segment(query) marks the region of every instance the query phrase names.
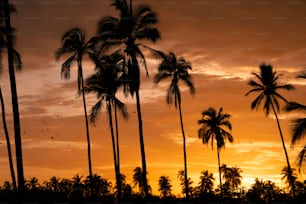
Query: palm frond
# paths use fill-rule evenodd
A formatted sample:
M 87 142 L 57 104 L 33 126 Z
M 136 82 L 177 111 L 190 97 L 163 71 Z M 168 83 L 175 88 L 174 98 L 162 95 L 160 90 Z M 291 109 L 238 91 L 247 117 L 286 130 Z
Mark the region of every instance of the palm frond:
M 306 106 L 302 104 L 300 104 L 296 102 L 288 102 L 285 107 L 284 109 L 288 112 L 293 111 L 306 111 Z
M 192 80 L 188 73 L 183 74 L 185 75 L 180 76 L 180 77 L 183 81 L 188 87 L 190 91 L 190 92 L 193 96 L 195 93 L 195 88 L 193 84 Z
M 149 40 L 153 42 L 155 42 L 161 38 L 159 30 L 156 28 L 152 28 L 148 27 L 150 28 L 144 27 L 146 28 L 143 28 L 139 30 L 135 33 L 135 37 L 140 40 Z
M 288 91 L 293 90 L 296 88 L 292 85 L 290 84 L 286 84 L 284 85 L 280 85 L 275 87 L 276 91 L 278 89 L 290 90 Z
M 160 83 L 159 82 L 172 76 L 170 73 L 160 72 L 156 74 L 154 78 L 154 82 L 156 83 Z
M 297 157 L 297 162 L 299 167 L 299 171 L 301 168 L 304 161 L 305 163 L 306 159 L 306 144 L 304 147 L 299 153 Z
M 98 102 L 92 107 L 90 115 L 90 121 L 93 123 L 95 123 L 96 117 L 97 115 L 100 111 L 102 107 L 102 100 L 100 100 L 102 99 L 98 100 Z
M 303 138 L 306 134 L 306 118 L 300 118 L 292 120 L 292 124 L 291 128 L 293 133 L 292 136 L 291 144 L 292 146 L 296 144 L 295 143 Z
M 263 98 L 264 98 L 264 94 L 262 92 L 260 95 L 255 98 L 255 99 L 251 104 L 251 108 L 252 110 L 256 108 L 256 111 L 260 105 Z
M 61 72 L 61 77 L 65 79 L 69 79 L 70 77 L 70 68 L 72 63 L 75 59 L 75 55 L 73 55 L 67 59 L 62 65 Z
M 112 100 L 114 104 L 118 109 L 122 115 L 125 120 L 127 120 L 129 117 L 128 111 L 126 105 L 119 100 L 118 98 L 114 97 L 113 96 Z
M 17 70 L 21 70 L 22 68 L 22 63 L 21 56 L 14 48 L 13 50 L 13 56 L 14 66 L 16 69 Z

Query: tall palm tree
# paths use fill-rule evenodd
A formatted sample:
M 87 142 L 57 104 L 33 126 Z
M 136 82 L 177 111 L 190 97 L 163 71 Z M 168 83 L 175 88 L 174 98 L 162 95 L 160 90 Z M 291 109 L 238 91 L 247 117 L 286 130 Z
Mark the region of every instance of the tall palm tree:
M 12 180 L 12 184 L 15 192 L 17 189 L 16 180 L 15 175 L 13 163 L 12 157 L 11 146 L 9 134 L 6 121 L 5 110 L 4 101 L 1 88 L 0 86 L 0 98 L 2 113 L 2 120 L 5 136 L 7 145 L 7 149 L 9 162 L 10 172 Z
M 188 87 L 192 96 L 195 92 L 195 88 L 192 81 L 191 77 L 188 72 L 188 71 L 192 69 L 191 64 L 182 57 L 177 58 L 174 53 L 170 52 L 169 55 L 162 56 L 163 60 L 159 66 L 158 71 L 154 79 L 154 83 L 158 83 L 166 79 L 170 79 L 171 81 L 167 91 L 167 104 L 172 104 L 174 100 L 175 108 L 178 108 L 179 112 L 180 122 L 182 134 L 183 142 L 184 165 L 185 181 L 186 195 L 186 199 L 190 198 L 189 197 L 187 185 L 188 185 L 187 176 L 187 161 L 186 144 L 186 140 L 183 123 L 181 104 L 181 95 L 179 85 L 180 81 L 184 82 Z
M 140 48 L 144 45 L 140 41 L 146 40 L 151 42 L 155 42 L 160 39 L 160 35 L 156 25 L 158 21 L 156 13 L 151 9 L 149 5 L 141 4 L 134 9 L 132 5 L 132 0 L 128 4 L 127 0 L 113 0 L 111 5 L 115 7 L 119 12 L 119 18 L 109 16 L 102 18 L 99 22 L 97 32 L 100 37 L 104 42 L 107 47 L 122 46 L 127 58 L 128 74 L 130 79 L 129 88 L 131 94 L 136 96 L 136 105 L 137 111 L 140 146 L 142 163 L 144 187 L 145 195 L 148 196 L 148 189 L 146 175 L 147 170 L 146 163 L 145 150 L 143 132 L 142 116 L 141 111 L 139 90 L 140 88 L 140 67 L 138 62 L 139 58 L 142 60 L 147 74 L 148 72 L 144 55 Z
M 279 121 L 278 117 L 277 112 L 281 112 L 280 111 L 279 99 L 287 103 L 288 102 L 283 96 L 278 93 L 279 90 L 287 90 L 289 91 L 294 89 L 293 85 L 288 84 L 280 85 L 278 82 L 280 76 L 277 72 L 273 70 L 272 65 L 266 64 L 264 63 L 259 66 L 260 70 L 260 73 L 251 73 L 256 77 L 257 81 L 252 79 L 247 83 L 253 88 L 245 94 L 247 96 L 254 92 L 260 93 L 251 104 L 251 109 L 257 109 L 261 104 L 264 100 L 264 108 L 266 116 L 268 116 L 272 108 L 272 110 L 276 119 L 277 124 L 279 131 L 287 163 L 288 169 L 291 169 L 289 159 L 286 148 L 283 135 Z M 292 188 L 292 192 L 293 196 L 295 195 L 294 188 L 294 182 L 292 177 L 292 173 L 290 173 L 290 181 Z
M 125 82 L 124 76 L 125 76 L 122 72 L 120 65 L 124 57 L 117 52 L 110 55 L 101 55 L 95 60 L 96 68 L 96 73 L 90 76 L 86 81 L 85 92 L 91 93 L 96 93 L 98 100 L 96 104 L 92 108 L 90 118 L 92 122 L 95 122 L 96 116 L 100 111 L 104 100 L 106 103 L 109 120 L 109 124 L 112 141 L 113 154 L 116 179 L 116 183 L 118 196 L 118 199 L 122 199 L 121 198 L 120 169 L 119 168 L 119 146 L 118 133 L 115 139 L 113 124 L 113 115 L 112 107 L 115 107 L 115 111 L 119 110 L 122 114 L 125 119 L 129 118 L 128 117 L 128 113 L 125 104 L 120 101 L 116 96 L 117 91 Z M 117 128 L 117 118 L 115 117 Z M 116 132 L 118 132 L 118 127 L 117 130 Z M 114 115 L 116 116 L 116 112 Z
M 94 44 L 90 39 L 87 43 L 85 33 L 80 28 L 74 27 L 65 32 L 62 37 L 62 46 L 56 50 L 55 55 L 56 60 L 59 60 L 61 56 L 68 54 L 72 54 L 65 61 L 62 65 L 61 72 L 61 76 L 65 79 L 70 79 L 70 67 L 75 60 L 77 62 L 78 72 L 77 78 L 78 86 L 78 91 L 82 91 L 82 96 L 84 112 L 86 131 L 87 146 L 88 168 L 89 172 L 89 176 L 92 177 L 92 168 L 90 140 L 88 121 L 87 111 L 86 106 L 86 102 L 84 90 L 84 84 L 83 71 L 82 64 L 84 55 L 91 55 L 91 49 Z
M 198 135 L 200 139 L 202 139 L 203 144 L 207 144 L 211 141 L 212 150 L 213 148 L 214 140 L 217 144 L 217 152 L 218 162 L 219 178 L 221 194 L 222 196 L 222 183 L 221 178 L 220 157 L 220 152 L 222 147 L 225 147 L 225 143 L 226 139 L 231 143 L 234 141 L 232 134 L 228 132 L 225 128 L 226 128 L 231 131 L 232 129 L 232 125 L 230 121 L 229 122 L 230 116 L 230 115 L 226 113 L 223 113 L 223 109 L 221 107 L 218 112 L 213 108 L 211 107 L 208 109 L 203 111 L 202 113 L 202 117 L 198 122 L 201 126 L 201 127 L 198 131 Z
M 13 115 L 14 124 L 15 142 L 15 150 L 17 167 L 18 189 L 22 192 L 24 185 L 23 159 L 22 154 L 22 146 L 20 130 L 20 122 L 19 111 L 18 100 L 17 89 L 16 85 L 15 72 L 14 68 L 21 69 L 21 59 L 19 53 L 13 49 L 13 42 L 14 38 L 10 20 L 10 12 L 14 10 L 12 6 L 8 4 L 8 0 L 4 0 L 1 4 L 4 12 L 4 28 L 0 28 L 5 31 L 5 41 L 1 40 L 3 45 L 4 41 L 7 48 L 8 62 L 11 90 L 12 103 Z
M 292 120 L 292 128 L 291 126 L 292 133 L 291 146 L 294 146 L 296 142 L 300 141 L 306 134 L 306 118 L 298 118 Z M 295 102 L 290 102 L 285 106 L 285 110 L 288 112 L 295 111 L 300 111 L 306 113 L 306 106 L 302 104 Z M 305 161 L 306 157 L 306 153 L 305 155 L 306 150 L 306 146 L 304 146 L 304 147 L 300 152 L 298 155 L 298 163 L 299 169 L 301 168 L 302 164 Z M 306 79 L 306 73 L 299 74 L 297 78 L 301 78 Z
M 161 193 L 161 198 L 166 198 L 170 196 L 171 196 L 172 187 L 171 182 L 171 181 L 168 176 L 160 176 L 159 180 L 158 181 L 159 189 L 158 189 Z

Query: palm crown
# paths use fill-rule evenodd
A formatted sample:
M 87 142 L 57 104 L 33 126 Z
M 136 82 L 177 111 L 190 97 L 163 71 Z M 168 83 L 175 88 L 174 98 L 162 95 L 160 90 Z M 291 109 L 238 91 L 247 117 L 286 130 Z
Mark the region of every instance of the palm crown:
M 204 144 L 208 144 L 209 140 L 210 141 L 213 149 L 213 144 L 215 139 L 217 143 L 217 148 L 219 149 L 225 146 L 225 139 L 227 139 L 231 142 L 233 142 L 233 136 L 227 131 L 222 127 L 224 127 L 229 128 L 227 129 L 232 130 L 232 126 L 229 120 L 230 116 L 229 114 L 223 113 L 223 109 L 221 107 L 218 112 L 212 107 L 202 112 L 202 119 L 201 119 L 197 122 L 203 126 L 198 131 L 199 138 L 201 138 Z
M 264 109 L 267 116 L 270 112 L 272 106 L 273 107 L 278 111 L 280 110 L 278 99 L 280 99 L 285 102 L 287 102 L 287 100 L 276 91 L 283 89 L 286 90 L 291 90 L 295 88 L 293 86 L 289 84 L 281 85 L 278 84 L 278 80 L 281 75 L 275 73 L 277 72 L 273 70 L 273 69 L 271 65 L 267 64 L 261 64 L 260 67 L 260 72 L 259 74 L 254 72 L 252 74 L 260 81 L 251 80 L 247 83 L 253 87 L 250 91 L 245 94 L 248 95 L 251 93 L 255 92 L 259 92 L 259 94 L 251 104 L 251 108 L 254 109 L 258 109 L 258 108 L 263 100 L 265 100 L 264 105 Z
M 170 52 L 169 55 L 163 55 L 162 57 L 163 59 L 160 65 L 159 64 L 158 72 L 154 79 L 155 83 L 159 83 L 161 81 L 166 79 L 171 78 L 171 83 L 167 91 L 167 103 L 170 104 L 174 101 L 175 107 L 177 107 L 181 102 L 181 97 L 180 90 L 178 84 L 179 84 L 179 80 L 183 81 L 188 87 L 190 91 L 191 95 L 195 93 L 195 88 L 193 84 L 192 79 L 188 72 L 190 70 L 192 70 L 191 64 L 182 57 L 178 58 L 176 57 L 174 53 Z

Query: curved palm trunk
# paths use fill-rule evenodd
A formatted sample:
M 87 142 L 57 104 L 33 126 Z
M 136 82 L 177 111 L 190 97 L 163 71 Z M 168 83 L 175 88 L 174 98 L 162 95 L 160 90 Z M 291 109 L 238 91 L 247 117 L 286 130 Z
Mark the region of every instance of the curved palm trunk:
M 116 138 L 116 154 L 117 158 L 116 156 L 117 162 L 117 173 L 119 177 L 118 190 L 120 193 L 120 197 L 118 194 L 119 199 L 121 199 L 122 184 L 121 180 L 120 165 L 120 157 L 119 140 L 118 123 L 117 112 L 117 108 L 115 104 L 114 105 L 114 110 L 115 122 Z
M 116 151 L 116 145 L 113 127 L 112 118 L 112 111 L 111 104 L 110 100 L 109 100 L 107 105 L 109 118 L 109 125 L 111 133 L 112 145 L 113 150 L 114 164 L 115 173 L 117 189 L 118 196 L 117 199 L 120 200 L 121 198 L 120 180 L 120 175 L 118 173 L 118 169 Z
M 81 81 L 82 96 L 84 112 L 85 121 L 86 131 L 87 147 L 88 165 L 89 171 L 90 183 L 92 189 L 92 175 L 93 177 L 92 170 L 91 152 L 90 136 L 89 133 L 89 128 L 87 112 L 86 101 L 84 87 L 83 71 L 82 68 L 82 58 L 80 58 L 79 60 L 78 58 L 79 75 L 80 73 Z
M 135 90 L 136 100 L 137 114 L 138 118 L 138 122 L 139 136 L 141 153 L 142 167 L 142 177 L 144 188 L 145 198 L 147 198 L 149 194 L 147 180 L 147 171 L 146 162 L 145 149 L 143 132 L 143 128 L 141 111 L 140 100 L 139 92 L 140 82 L 140 74 L 138 62 L 136 57 L 135 53 L 131 53 L 130 55 L 132 59 L 132 71 L 135 76 L 134 76 L 137 81 L 133 81 L 133 87 Z
M 181 109 L 181 104 L 182 103 L 178 102 L 179 108 L 180 122 L 182 134 L 183 140 L 183 145 L 184 161 L 184 176 L 185 190 L 186 196 L 185 194 L 187 201 L 189 198 L 189 193 L 187 171 L 187 162 L 186 145 L 186 139 L 184 131 L 183 122 L 182 114 Z
M 16 161 L 17 165 L 18 187 L 19 190 L 22 191 L 24 187 L 24 174 L 23 169 L 22 148 L 22 144 L 20 130 L 20 122 L 19 111 L 18 100 L 16 83 L 14 67 L 13 50 L 12 37 L 12 33 L 10 21 L 10 14 L 8 0 L 4 1 L 5 22 L 5 26 L 7 39 L 8 59 L 9 71 L 11 90 L 12 103 L 13 115 L 14 124 L 15 142 Z
M 218 167 L 219 175 L 220 189 L 221 195 L 223 198 L 223 190 L 221 177 L 221 173 L 220 158 L 220 151 L 218 147 L 217 149 L 218 163 Z
M 6 122 L 5 111 L 4 101 L 1 88 L 0 86 L 0 99 L 2 111 L 2 118 L 3 126 L 5 134 L 6 139 L 7 147 L 9 162 L 10 171 L 12 180 L 13 188 L 15 192 L 17 189 L 15 174 L 14 169 L 12 158 L 11 146 L 10 141 L 9 135 Z
M 282 132 L 279 121 L 276 111 L 272 103 L 272 108 L 275 116 L 276 118 L 277 123 L 280 135 L 282 143 L 282 144 L 286 158 L 288 169 L 289 176 L 291 187 L 291 189 L 293 197 L 295 197 L 295 188 L 293 179 L 292 174 L 292 173 L 289 160 L 287 152 L 285 145 L 285 144 Z
M 138 117 L 139 133 L 140 144 L 141 150 L 142 168 L 142 177 L 144 190 L 145 196 L 146 199 L 148 195 L 149 194 L 148 189 L 147 179 L 146 172 L 147 172 L 146 163 L 145 149 L 144 144 L 143 130 L 142 123 L 141 109 L 140 104 L 139 90 L 136 90 L 136 97 L 137 113 Z

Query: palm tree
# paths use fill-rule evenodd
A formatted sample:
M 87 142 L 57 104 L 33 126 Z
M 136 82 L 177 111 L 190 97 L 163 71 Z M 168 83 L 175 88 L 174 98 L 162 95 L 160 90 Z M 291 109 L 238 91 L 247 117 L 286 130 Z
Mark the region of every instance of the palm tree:
M 204 171 L 202 171 L 200 176 L 200 180 L 198 188 L 199 188 L 199 191 L 201 194 L 206 193 L 204 194 L 211 193 L 213 190 L 214 183 L 215 177 L 214 179 L 213 174 L 208 172 L 208 170 Z
M 186 175 L 184 171 L 185 170 L 179 170 L 177 176 L 177 177 L 180 181 L 181 182 L 180 184 L 182 187 L 182 193 L 186 195 L 186 192 L 189 192 L 190 195 L 193 191 L 194 190 L 192 186 L 191 186 L 193 182 L 189 176 L 187 179 L 187 185 L 186 187 L 185 179 L 185 175 Z
M 1 3 L 4 13 L 4 24 L 5 28 L 4 29 L 6 41 L 0 40 L 4 42 L 7 48 L 8 62 L 10 80 L 11 90 L 12 103 L 13 115 L 14 125 L 15 141 L 15 150 L 17 167 L 18 187 L 19 190 L 22 191 L 24 186 L 23 159 L 22 154 L 22 146 L 20 130 L 20 122 L 19 111 L 18 100 L 17 89 L 16 85 L 15 72 L 14 68 L 21 69 L 21 59 L 19 53 L 13 49 L 13 40 L 14 38 L 10 20 L 10 13 L 13 7 L 9 5 L 8 0 L 6 0 Z
M 144 189 L 144 183 L 142 173 L 142 169 L 140 167 L 136 167 L 133 171 L 134 172 L 133 177 L 133 179 L 134 187 L 138 186 L 139 191 L 140 195 L 144 195 L 145 194 Z
M 284 166 L 281 172 L 281 176 L 282 174 L 281 180 L 284 180 L 286 184 L 288 184 L 289 185 L 289 189 L 290 189 L 290 173 L 291 175 L 291 176 L 295 184 L 297 178 L 297 174 L 295 172 L 295 168 L 291 168 L 290 171 L 286 165 L 285 168 Z
M 292 133 L 291 146 L 294 146 L 296 142 L 300 141 L 306 134 L 306 118 L 298 118 L 293 120 L 292 121 L 292 129 L 291 127 Z M 299 111 L 306 112 L 306 106 L 302 104 L 300 104 L 296 102 L 290 102 L 285 106 L 285 110 L 288 112 L 295 111 Z M 304 160 L 305 162 L 305 157 L 306 157 L 305 153 L 306 149 L 306 146 L 304 146 L 304 147 L 300 152 L 298 155 L 298 162 L 299 170 L 301 167 Z M 296 78 L 301 78 L 306 79 L 306 73 L 302 73 Z
M 143 132 L 142 116 L 141 111 L 139 90 L 140 88 L 140 67 L 138 61 L 139 57 L 144 63 L 147 74 L 148 72 L 144 55 L 140 48 L 142 46 L 141 41 L 146 40 L 152 42 L 156 42 L 160 37 L 159 31 L 156 27 L 157 21 L 158 23 L 157 15 L 147 4 L 141 4 L 133 10 L 132 0 L 128 4 L 127 0 L 113 0 L 111 5 L 115 7 L 119 12 L 119 18 L 108 16 L 101 19 L 98 24 L 98 34 L 103 41 L 106 47 L 118 46 L 122 45 L 127 57 L 128 75 L 130 79 L 129 88 L 131 94 L 136 96 L 136 104 L 138 120 L 139 137 L 140 143 L 142 165 L 145 196 L 148 196 L 148 189 L 146 175 L 147 170 L 145 152 Z
M 243 172 L 240 168 L 236 167 L 227 167 L 224 163 L 221 167 L 221 171 L 223 174 L 223 178 L 224 178 L 226 182 L 228 182 L 231 192 L 232 193 L 234 193 L 236 188 L 238 188 L 239 185 L 241 185 L 241 180 L 242 178 L 241 173 Z
M 287 100 L 283 96 L 278 93 L 279 90 L 292 90 L 295 88 L 289 84 L 279 85 L 278 81 L 280 76 L 280 75 L 276 73 L 273 69 L 271 65 L 262 63 L 259 67 L 260 69 L 260 74 L 253 72 L 252 74 L 257 78 L 258 82 L 254 80 L 249 80 L 248 84 L 253 88 L 245 94 L 247 95 L 254 92 L 258 92 L 259 94 L 251 104 L 251 110 L 256 109 L 256 111 L 264 99 L 264 108 L 266 116 L 270 115 L 269 114 L 272 108 L 278 127 L 286 159 L 287 163 L 288 169 L 291 169 L 289 160 L 284 140 L 277 113 L 280 111 L 279 99 L 287 103 Z M 291 172 L 289 176 L 291 181 L 290 181 L 292 188 L 292 192 L 293 196 L 295 195 L 294 188 L 294 184 Z
M 38 178 L 34 177 L 31 177 L 30 179 L 26 181 L 25 185 L 28 190 L 32 190 L 33 191 L 37 190 L 40 186 L 39 181 L 38 183 Z
M 12 180 L 12 183 L 14 191 L 18 190 L 17 189 L 15 174 L 14 169 L 12 157 L 11 146 L 9 134 L 6 121 L 5 112 L 4 100 L 3 97 L 1 87 L 0 88 L 0 98 L 2 113 L 2 119 L 4 130 L 7 146 L 8 155 L 10 171 L 11 176 Z
M 102 107 L 103 101 L 105 101 L 107 108 L 109 120 L 109 124 L 112 142 L 113 153 L 114 161 L 114 166 L 115 170 L 117 191 L 118 195 L 118 199 L 121 199 L 120 169 L 119 168 L 119 145 L 118 134 L 117 134 L 115 139 L 112 116 L 113 114 L 112 107 L 115 107 L 115 111 L 119 110 L 122 114 L 125 119 L 129 118 L 128 117 L 128 113 L 125 105 L 116 97 L 116 93 L 120 86 L 121 86 L 125 83 L 122 72 L 121 68 L 119 66 L 120 62 L 123 60 L 123 56 L 116 52 L 110 55 L 101 55 L 95 60 L 96 66 L 96 73 L 90 76 L 86 81 L 85 92 L 91 93 L 92 92 L 97 94 L 98 101 L 92 108 L 90 118 L 91 122 L 95 122 L 96 116 L 100 111 Z M 118 122 L 115 116 L 116 124 L 116 128 Z M 118 133 L 118 127 L 116 131 Z M 116 111 L 114 114 L 116 115 Z
M 75 60 L 77 62 L 78 70 L 77 80 L 78 84 L 78 91 L 82 91 L 83 106 L 84 110 L 85 124 L 86 128 L 87 150 L 88 162 L 89 176 L 92 177 L 92 167 L 91 156 L 90 139 L 88 121 L 86 106 L 86 102 L 84 90 L 84 83 L 82 63 L 84 54 L 91 55 L 90 51 L 94 43 L 90 40 L 86 42 L 85 32 L 79 28 L 75 27 L 70 29 L 62 35 L 62 46 L 56 50 L 55 55 L 56 60 L 59 60 L 62 55 L 68 54 L 72 54 L 62 65 L 61 72 L 61 76 L 65 79 L 70 79 L 70 67 Z
M 159 187 L 159 189 L 158 189 L 161 193 L 161 198 L 165 198 L 171 196 L 172 186 L 170 183 L 171 181 L 168 176 L 161 176 L 159 179 L 158 183 Z
M 187 185 L 188 183 L 187 178 L 187 162 L 186 143 L 186 139 L 184 130 L 182 114 L 181 105 L 181 95 L 179 85 L 180 81 L 184 82 L 188 87 L 192 96 L 195 92 L 195 88 L 192 81 L 191 77 L 188 72 L 188 71 L 192 69 L 191 64 L 181 57 L 177 58 L 174 53 L 170 52 L 169 55 L 162 56 L 163 60 L 159 66 L 158 71 L 154 79 L 154 83 L 158 83 L 166 79 L 172 79 L 167 91 L 167 103 L 170 104 L 174 101 L 175 108 L 178 108 L 179 112 L 181 129 L 182 132 L 183 142 L 184 166 L 186 195 L 186 199 L 190 198 L 189 197 Z
M 225 113 L 223 113 L 223 109 L 221 107 L 218 112 L 213 108 L 211 107 L 208 109 L 203 111 L 202 114 L 202 118 L 197 122 L 202 125 L 200 129 L 198 131 L 198 135 L 200 139 L 202 139 L 203 144 L 209 144 L 207 143 L 211 142 L 212 150 L 213 148 L 214 141 L 216 141 L 217 145 L 218 167 L 219 171 L 219 178 L 221 194 L 222 196 L 222 183 L 221 179 L 220 158 L 220 152 L 222 147 L 225 147 L 225 142 L 226 138 L 231 144 L 233 141 L 233 137 L 227 130 L 223 129 L 226 128 L 231 131 L 232 129 L 232 125 L 229 120 L 230 116 L 229 114 Z

